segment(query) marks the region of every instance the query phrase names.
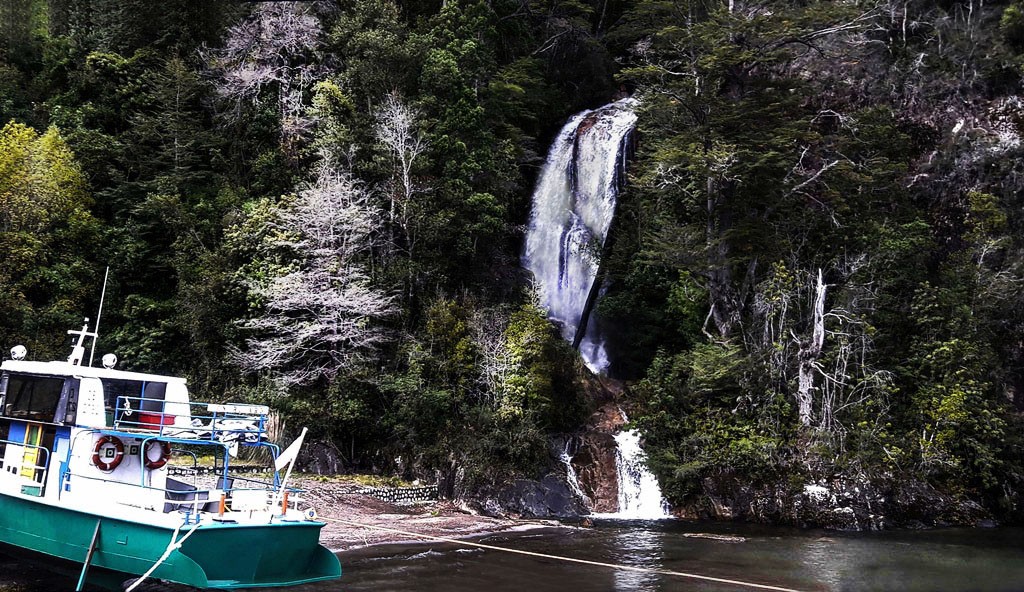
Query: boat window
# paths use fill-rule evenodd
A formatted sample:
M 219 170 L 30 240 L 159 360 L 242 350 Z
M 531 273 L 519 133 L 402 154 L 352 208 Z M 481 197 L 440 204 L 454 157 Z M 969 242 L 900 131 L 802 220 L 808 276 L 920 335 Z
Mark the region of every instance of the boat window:
M 144 385 L 144 399 L 142 409 L 145 411 L 162 412 L 166 391 L 166 383 L 156 382 L 146 382 Z
M 112 412 L 119 407 L 123 411 L 127 409 L 159 412 L 163 411 L 163 402 L 166 390 L 167 383 L 109 379 L 102 378 L 105 406 L 108 412 Z
M 31 376 L 12 374 L 7 376 L 7 382 L 4 401 L 3 414 L 12 417 L 45 422 L 53 422 L 60 402 L 65 380 L 58 377 Z

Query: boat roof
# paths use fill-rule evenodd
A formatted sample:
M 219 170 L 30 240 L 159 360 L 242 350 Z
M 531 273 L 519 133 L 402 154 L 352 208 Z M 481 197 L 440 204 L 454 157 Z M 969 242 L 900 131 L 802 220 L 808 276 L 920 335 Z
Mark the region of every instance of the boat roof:
M 6 360 L 0 366 L 0 370 L 66 377 L 70 376 L 79 378 L 88 377 L 105 379 L 173 383 L 186 383 L 184 378 L 118 370 L 77 365 L 72 364 L 65 361 L 53 361 L 47 362 Z

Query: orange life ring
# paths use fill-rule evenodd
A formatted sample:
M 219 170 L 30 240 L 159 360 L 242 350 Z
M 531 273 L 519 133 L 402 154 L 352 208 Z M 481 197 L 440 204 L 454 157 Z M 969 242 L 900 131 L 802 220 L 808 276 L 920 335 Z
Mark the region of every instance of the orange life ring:
M 171 447 L 169 443 L 164 441 L 151 440 L 145 444 L 143 456 L 144 464 L 147 469 L 154 470 L 163 467 L 167 462 L 171 453 Z M 155 443 L 160 445 L 160 454 L 158 458 L 154 459 L 150 457 L 150 451 Z
M 107 472 L 113 471 L 123 460 L 124 452 L 124 445 L 117 437 L 110 435 L 104 435 L 97 440 L 92 458 L 93 464 L 102 471 Z

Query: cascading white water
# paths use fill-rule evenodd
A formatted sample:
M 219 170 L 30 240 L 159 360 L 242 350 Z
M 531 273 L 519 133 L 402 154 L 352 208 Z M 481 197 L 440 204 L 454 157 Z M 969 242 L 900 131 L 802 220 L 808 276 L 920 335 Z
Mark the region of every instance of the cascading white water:
M 646 456 L 640 445 L 641 436 L 637 430 L 624 430 L 614 436 L 617 445 L 616 454 L 616 462 L 618 478 L 618 512 L 607 517 L 626 519 L 660 519 L 670 517 L 669 506 L 665 501 L 656 478 L 647 467 Z
M 636 125 L 635 100 L 626 98 L 594 110 L 575 114 L 563 127 L 553 143 L 533 196 L 533 206 L 522 259 L 524 267 L 533 272 L 543 306 L 547 309 L 549 318 L 560 325 L 562 336 L 575 344 L 589 369 L 595 373 L 605 372 L 609 364 L 608 356 L 591 309 L 601 289 L 596 283 L 599 261 L 615 211 L 618 194 L 624 175 L 631 135 Z M 654 519 L 670 517 L 657 481 L 647 468 L 645 455 L 640 447 L 640 435 L 633 429 L 615 435 L 619 498 L 617 512 L 606 517 L 625 519 Z M 587 499 L 579 485 L 567 446 L 561 455 L 569 486 L 582 499 Z
M 551 148 L 533 196 L 533 205 L 522 264 L 533 273 L 540 293 L 541 303 L 548 311 L 549 318 L 560 324 L 563 337 L 577 345 L 584 361 L 594 373 L 606 371 L 609 363 L 603 339 L 596 334 L 594 317 L 590 310 L 594 302 L 599 259 L 614 214 L 619 187 L 622 181 L 628 143 L 637 119 L 634 99 L 622 99 L 598 109 L 577 114 L 561 129 Z
M 569 451 L 571 446 L 571 441 L 566 441 L 563 449 L 560 454 L 559 459 L 564 465 L 566 472 L 566 481 L 569 488 L 579 501 L 589 505 L 591 501 L 580 485 L 577 473 L 572 464 L 572 456 Z

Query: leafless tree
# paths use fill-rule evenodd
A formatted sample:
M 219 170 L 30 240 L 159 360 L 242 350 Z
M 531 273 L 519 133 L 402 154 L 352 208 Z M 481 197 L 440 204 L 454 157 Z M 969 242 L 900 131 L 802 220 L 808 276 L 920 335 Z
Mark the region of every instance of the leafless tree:
M 383 105 L 376 112 L 376 122 L 375 131 L 377 138 L 389 151 L 397 161 L 402 189 L 402 201 L 403 207 L 408 204 L 415 190 L 411 174 L 415 161 L 429 146 L 420 128 L 418 112 L 406 104 L 396 92 L 388 96 Z M 392 191 L 389 211 L 392 224 L 396 221 L 396 195 Z
M 385 338 L 385 332 L 374 323 L 396 312 L 393 297 L 372 286 L 362 260 L 371 248 L 378 217 L 370 205 L 367 192 L 350 176 L 324 162 L 311 186 L 300 192 L 293 207 L 281 210 L 275 225 L 280 237 L 274 246 L 288 248 L 298 256 L 295 269 L 265 283 L 252 282 L 249 289 L 264 301 L 265 314 L 241 323 L 242 327 L 255 335 L 246 341 L 247 349 L 235 351 L 235 360 L 247 371 L 270 371 L 285 385 L 309 384 L 319 379 L 331 380 L 341 371 L 365 361 Z
M 814 428 L 841 441 L 847 427 L 843 422 L 844 413 L 871 398 L 880 401 L 879 391 L 887 388 L 891 381 L 890 373 L 875 368 L 871 359 L 874 346 L 866 317 L 873 311 L 875 298 L 870 285 L 854 279 L 857 273 L 867 265 L 867 258 L 859 255 L 837 263 L 834 272 L 839 282 L 830 293 L 821 268 L 814 274 L 789 271 L 781 262 L 775 265 L 769 278 L 756 287 L 753 307 L 755 333 L 747 336 L 748 347 L 761 352 L 775 389 L 789 390 L 795 375 L 796 386 L 794 394 L 801 426 Z M 827 300 L 834 301 L 830 307 L 826 307 Z
M 236 117 L 244 103 L 257 101 L 265 89 L 275 88 L 281 117 L 283 140 L 288 140 L 308 132 L 313 123 L 305 116 L 306 108 L 302 95 L 322 76 L 315 55 L 322 45 L 322 27 L 310 4 L 305 2 L 259 2 L 247 18 L 229 29 L 222 48 L 205 50 L 205 56 L 219 77 L 218 94 L 232 103 Z
M 799 340 L 798 361 L 798 386 L 796 395 L 800 424 L 806 426 L 810 425 L 812 416 L 815 364 L 821 353 L 824 342 L 824 305 L 827 287 L 824 283 L 821 269 L 818 269 L 813 300 L 812 315 L 812 331 L 809 339 L 798 339 L 794 334 L 794 339 Z
M 478 398 L 487 403 L 490 407 L 497 409 L 500 405 L 501 394 L 514 369 L 514 360 L 505 338 L 505 332 L 508 322 L 507 313 L 503 313 L 499 310 L 474 308 L 468 324 L 479 355 L 477 362 L 480 371 L 476 389 Z

